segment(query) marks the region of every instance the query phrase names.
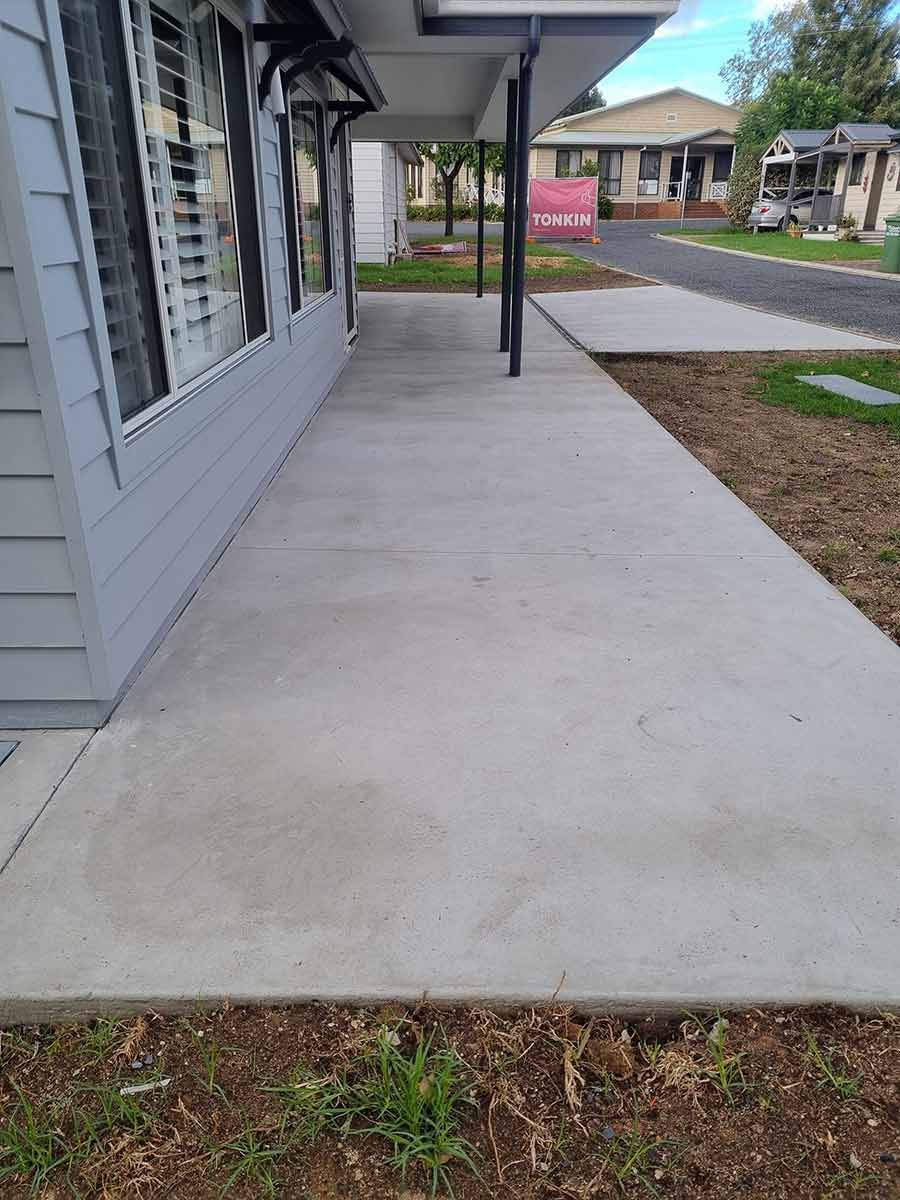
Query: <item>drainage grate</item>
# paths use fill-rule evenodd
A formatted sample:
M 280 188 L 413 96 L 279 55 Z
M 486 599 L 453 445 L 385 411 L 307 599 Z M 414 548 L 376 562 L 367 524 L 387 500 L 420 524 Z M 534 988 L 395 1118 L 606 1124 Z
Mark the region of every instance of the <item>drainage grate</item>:
M 0 765 L 2 765 L 9 757 L 20 743 L 13 741 L 0 741 Z

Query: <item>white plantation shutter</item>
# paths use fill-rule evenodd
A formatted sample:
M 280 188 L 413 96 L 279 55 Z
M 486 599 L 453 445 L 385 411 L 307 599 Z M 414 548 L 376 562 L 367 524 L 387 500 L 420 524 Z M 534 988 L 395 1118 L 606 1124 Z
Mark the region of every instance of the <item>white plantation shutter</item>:
M 117 119 L 116 111 L 130 105 L 123 43 L 115 9 L 101 0 L 60 0 L 60 14 L 106 323 L 122 416 L 129 416 L 167 391 L 142 198 L 137 185 L 138 165 L 133 128 Z
M 241 296 L 238 251 L 227 144 L 216 13 L 210 4 L 193 0 L 130 0 L 132 31 L 151 182 L 151 206 L 157 229 L 166 314 L 171 335 L 176 382 L 183 385 L 246 343 Z

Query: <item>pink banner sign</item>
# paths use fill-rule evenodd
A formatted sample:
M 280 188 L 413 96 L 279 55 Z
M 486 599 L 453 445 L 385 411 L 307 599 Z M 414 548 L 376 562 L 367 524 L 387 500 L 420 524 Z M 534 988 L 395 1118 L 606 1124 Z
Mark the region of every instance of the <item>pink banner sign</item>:
M 530 184 L 528 236 L 541 238 L 582 237 L 591 237 L 595 234 L 598 197 L 598 180 L 595 176 L 551 179 L 531 179 Z

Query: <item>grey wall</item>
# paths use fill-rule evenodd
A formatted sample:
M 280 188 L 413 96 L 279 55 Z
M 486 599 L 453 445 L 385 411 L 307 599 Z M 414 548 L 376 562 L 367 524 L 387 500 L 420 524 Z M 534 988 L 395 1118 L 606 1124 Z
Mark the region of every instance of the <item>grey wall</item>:
M 171 623 L 330 388 L 348 356 L 341 291 L 291 322 L 289 310 L 279 163 L 274 119 L 262 112 L 258 127 L 264 251 L 270 283 L 270 341 L 131 441 L 123 442 L 100 300 L 58 20 L 53 0 L 2 0 L 0 30 L 4 80 L 0 108 L 8 144 L 0 140 L 0 192 L 17 212 L 27 242 L 18 255 L 35 280 L 33 359 L 47 380 L 43 417 L 44 446 L 36 408 L 27 416 L 4 411 L 16 460 L 23 462 L 26 446 L 34 459 L 24 479 L 12 476 L 17 506 L 0 504 L 0 515 L 17 544 L 0 562 L 7 583 L 43 572 L 59 591 L 46 592 L 30 616 L 33 664 L 16 685 L 6 647 L 0 651 L 0 726 L 95 723 L 105 718 L 111 703 Z M 343 287 L 340 240 L 335 226 L 335 282 Z M 64 533 L 74 582 L 65 574 Z M 337 213 L 336 173 L 332 170 L 333 213 Z M 46 537 L 56 549 L 36 543 Z

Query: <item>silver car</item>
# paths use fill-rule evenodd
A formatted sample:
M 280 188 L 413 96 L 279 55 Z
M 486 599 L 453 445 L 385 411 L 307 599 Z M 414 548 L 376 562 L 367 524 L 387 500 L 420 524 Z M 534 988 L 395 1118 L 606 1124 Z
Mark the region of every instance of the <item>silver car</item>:
M 787 224 L 792 223 L 807 226 L 811 223 L 813 189 L 799 189 L 795 192 L 791 207 L 791 218 L 787 221 L 787 207 L 786 200 L 767 193 L 759 200 L 753 204 L 749 218 L 749 227 L 764 230 L 784 230 Z M 830 195 L 828 191 L 820 189 L 819 196 Z

